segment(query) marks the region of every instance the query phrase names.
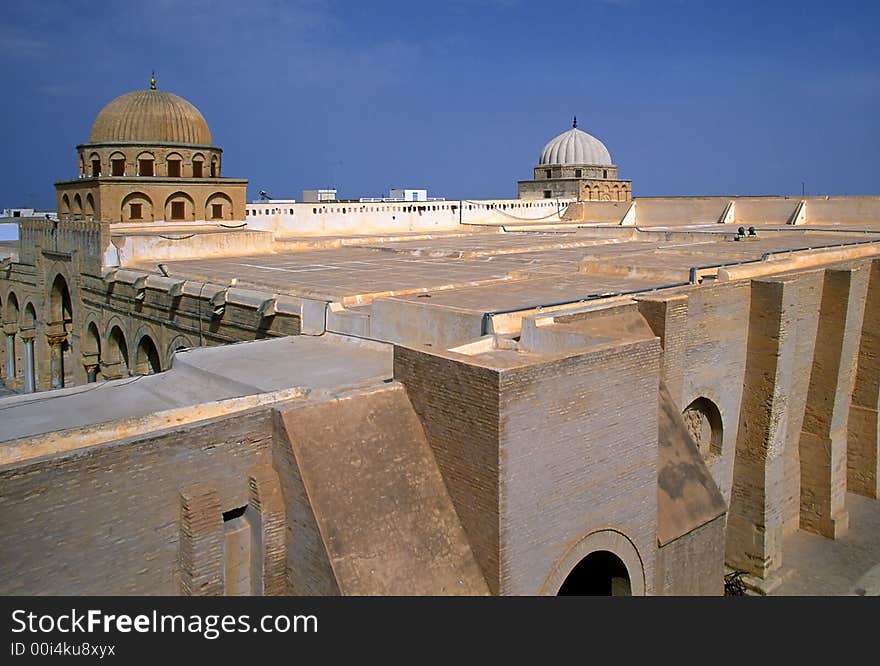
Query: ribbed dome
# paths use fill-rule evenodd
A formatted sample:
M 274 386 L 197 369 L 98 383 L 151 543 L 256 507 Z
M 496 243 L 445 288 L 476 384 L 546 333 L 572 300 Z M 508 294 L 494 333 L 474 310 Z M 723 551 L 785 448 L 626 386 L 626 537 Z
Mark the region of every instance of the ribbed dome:
M 603 143 L 591 135 L 577 128 L 573 128 L 559 135 L 546 144 L 541 154 L 539 164 L 544 165 L 583 165 L 612 166 L 612 160 L 609 152 Z
M 179 143 L 211 145 L 211 135 L 207 123 L 197 108 L 187 101 L 169 92 L 152 89 L 134 91 L 123 95 L 108 103 L 99 113 L 91 129 L 90 143 L 134 142 L 143 144 L 160 143 Z

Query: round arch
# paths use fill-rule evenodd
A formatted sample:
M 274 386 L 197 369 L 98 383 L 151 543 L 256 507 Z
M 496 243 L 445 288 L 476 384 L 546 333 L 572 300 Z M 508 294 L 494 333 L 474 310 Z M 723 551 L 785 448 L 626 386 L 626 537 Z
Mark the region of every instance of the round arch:
M 205 157 L 203 153 L 198 152 L 192 155 L 192 176 L 195 178 L 201 178 L 205 177 Z
M 32 329 L 36 327 L 37 319 L 36 309 L 33 303 L 29 301 L 24 306 L 21 319 L 21 327 L 27 329 Z
M 168 177 L 182 177 L 183 156 L 179 153 L 175 151 L 171 151 L 165 155 L 164 159 L 165 163 L 165 175 Z
M 195 206 L 194 201 L 190 195 L 183 191 L 179 191 L 172 194 L 166 199 L 164 207 L 165 221 L 195 221 Z
M 138 154 L 136 162 L 136 176 L 150 177 L 155 175 L 155 157 L 153 153 L 148 151 L 143 151 Z
M 189 349 L 195 347 L 191 340 L 185 336 L 180 335 L 175 337 L 168 346 L 166 357 L 166 367 L 170 367 L 173 363 L 173 359 L 176 352 L 186 349 Z
M 135 362 L 132 374 L 139 375 L 146 375 L 161 372 L 161 362 L 157 348 L 151 336 L 145 333 L 139 338 L 135 354 Z
M 3 315 L 4 319 L 4 323 L 19 325 L 20 309 L 18 297 L 14 291 L 10 291 L 7 295 L 6 300 L 6 308 Z
M 66 192 L 61 198 L 61 208 L 60 213 L 63 215 L 69 215 L 71 212 L 71 205 L 69 196 Z
M 63 274 L 57 273 L 52 283 L 49 295 L 49 301 L 48 324 L 63 324 L 65 327 L 72 322 L 73 318 L 72 303 L 67 280 Z
M 232 199 L 226 194 L 222 192 L 216 192 L 207 197 L 204 209 L 204 220 L 225 220 L 227 221 L 235 219 L 234 215 Z
M 723 438 L 724 434 L 723 419 L 719 408 L 715 402 L 706 396 L 699 396 L 690 403 L 683 411 L 682 416 L 688 431 L 704 459 L 720 456 L 723 448 Z
M 85 207 L 84 211 L 86 215 L 93 217 L 95 213 L 95 202 L 92 193 L 87 193 L 85 201 Z
M 642 596 L 646 594 L 646 581 L 643 560 L 633 542 L 622 532 L 612 529 L 603 529 L 589 533 L 568 550 L 557 562 L 541 588 L 541 595 L 558 595 L 572 574 L 580 577 L 584 573 L 583 569 L 575 571 L 582 564 L 590 570 L 597 568 L 602 572 L 603 565 L 612 565 L 605 569 L 603 573 L 621 573 L 620 569 L 614 569 L 615 559 L 622 563 L 629 583 L 629 593 L 635 596 Z M 599 556 L 589 559 L 592 554 L 603 552 L 608 553 L 614 557 Z M 570 594 L 575 591 L 570 586 L 565 593 Z
M 112 374 L 116 376 L 123 376 L 129 374 L 129 360 L 127 343 L 124 332 L 118 325 L 114 325 L 110 330 L 105 348 L 106 348 L 106 357 L 105 364 L 109 366 L 116 366 Z
M 125 222 L 154 221 L 153 203 L 152 199 L 146 193 L 140 192 L 133 192 L 124 197 L 120 206 L 120 219 Z
M 99 329 L 96 322 L 93 320 L 87 324 L 81 343 L 81 351 L 83 360 L 83 364 L 86 368 L 88 383 L 97 381 L 97 375 L 101 360 L 101 342 Z
M 75 193 L 73 200 L 72 212 L 75 214 L 81 214 L 83 209 L 82 206 L 82 199 L 80 193 Z

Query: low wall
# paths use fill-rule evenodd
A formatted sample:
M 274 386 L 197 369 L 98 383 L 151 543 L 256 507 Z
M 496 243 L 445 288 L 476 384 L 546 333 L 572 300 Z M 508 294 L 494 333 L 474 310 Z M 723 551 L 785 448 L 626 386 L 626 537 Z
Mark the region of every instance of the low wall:
M 844 226 L 852 225 L 863 226 L 867 218 L 880 221 L 880 196 L 853 196 L 849 197 L 806 197 L 806 224 L 832 224 Z
M 124 229 L 116 229 L 112 231 L 111 241 L 104 250 L 103 267 L 125 266 L 144 261 L 179 260 L 191 259 L 195 257 L 203 258 L 263 254 L 270 254 L 274 251 L 272 234 L 257 231 L 225 230 L 213 232 L 193 231 L 184 229 L 176 230 L 172 227 L 164 227 L 146 232 L 133 232 L 126 234 Z
M 219 498 L 219 511 L 227 511 L 248 504 L 248 474 L 255 466 L 270 462 L 273 427 L 271 409 L 266 407 L 226 417 L 151 433 L 145 436 L 0 466 L 0 502 L 4 508 L 0 522 L 0 594 L 55 595 L 173 595 L 181 593 L 178 564 L 182 488 L 207 479 Z
M 685 197 L 655 198 L 636 198 L 635 222 L 637 226 L 670 226 L 717 223 L 731 197 Z
M 558 216 L 569 202 L 560 200 L 527 201 L 516 199 L 474 201 L 458 200 L 415 202 L 333 202 L 280 204 L 276 213 L 266 215 L 262 204 L 258 213 L 257 208 L 249 208 L 246 220 L 249 230 L 271 231 L 278 236 L 322 236 L 458 230 L 461 224 L 513 224 L 525 221 L 538 221 Z

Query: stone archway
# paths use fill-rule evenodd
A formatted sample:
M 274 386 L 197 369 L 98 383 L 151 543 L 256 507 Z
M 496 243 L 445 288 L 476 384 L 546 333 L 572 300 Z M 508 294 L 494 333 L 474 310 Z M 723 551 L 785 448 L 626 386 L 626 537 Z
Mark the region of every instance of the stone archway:
M 70 346 L 68 335 L 73 319 L 73 310 L 70 292 L 67 281 L 63 275 L 59 273 L 55 276 L 49 294 L 48 327 L 46 331 L 47 340 L 50 351 L 50 383 L 52 389 L 66 386 L 65 375 L 70 366 L 69 360 Z
M 647 583 L 643 560 L 633 542 L 622 532 L 612 529 L 603 529 L 589 533 L 566 552 L 559 560 L 541 588 L 541 595 L 581 595 L 598 593 L 588 590 L 605 589 L 607 594 L 629 594 L 640 597 L 647 593 Z
M 129 360 L 127 343 L 123 332 L 119 326 L 113 326 L 108 337 L 106 358 L 103 363 L 104 373 L 107 379 L 115 379 L 129 375 Z
M 95 322 L 91 321 L 88 326 L 82 344 L 82 348 L 83 364 L 86 370 L 87 380 L 90 383 L 97 382 L 101 359 L 101 343 L 99 330 Z
M 7 381 L 14 382 L 16 377 L 20 372 L 20 363 L 17 357 L 20 351 L 16 338 L 19 334 L 20 328 L 20 309 L 18 299 L 15 292 L 10 291 L 7 296 L 3 313 L 3 326 L 5 337 L 5 371 L 4 376 Z
M 557 596 L 632 596 L 631 583 L 628 571 L 623 561 L 615 554 L 604 550 L 592 552 L 582 559 L 570 572 L 557 592 Z
M 161 371 L 161 362 L 157 348 L 151 337 L 145 334 L 140 339 L 137 345 L 135 363 L 132 374 L 141 375 L 155 374 Z

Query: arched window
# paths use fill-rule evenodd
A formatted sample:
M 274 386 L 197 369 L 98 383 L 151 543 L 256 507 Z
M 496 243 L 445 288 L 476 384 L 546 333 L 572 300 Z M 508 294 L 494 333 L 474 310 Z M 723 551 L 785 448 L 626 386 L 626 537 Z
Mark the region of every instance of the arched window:
M 138 157 L 138 176 L 145 177 L 150 177 L 154 176 L 154 156 L 150 153 L 140 153 Z
M 193 172 L 192 174 L 193 178 L 204 178 L 204 157 L 200 154 L 195 154 L 193 158 L 192 166 Z
M 708 459 L 720 455 L 722 451 L 723 439 L 723 424 L 720 411 L 713 401 L 705 397 L 698 397 L 687 406 L 682 415 L 688 431 L 704 459 Z
M 185 192 L 177 192 L 168 197 L 165 206 L 165 219 L 172 221 L 193 221 L 195 218 L 195 212 L 194 203 L 191 197 Z
M 95 207 L 94 198 L 92 193 L 87 193 L 86 197 L 85 208 L 85 214 L 90 217 L 94 216 L 95 212 Z
M 233 219 L 233 212 L 232 201 L 225 193 L 217 192 L 207 198 L 205 210 L 205 220 L 229 220 Z
M 111 176 L 120 177 L 125 175 L 126 160 L 124 154 L 120 152 L 115 152 L 110 156 L 111 170 Z
M 101 176 L 101 161 L 100 157 L 97 152 L 90 155 L 91 177 L 97 177 Z
M 182 175 L 182 156 L 176 153 L 171 153 L 166 158 L 166 168 L 167 176 L 171 178 L 180 178 Z
M 82 214 L 82 200 L 81 195 L 78 193 L 74 195 L 72 212 L 75 214 Z
M 219 177 L 219 166 L 218 161 L 216 157 L 211 159 L 210 168 L 210 177 L 212 178 Z
M 128 195 L 123 199 L 120 212 L 122 222 L 129 222 L 153 221 L 154 217 L 153 210 L 153 203 L 149 196 L 141 192 L 135 192 Z

